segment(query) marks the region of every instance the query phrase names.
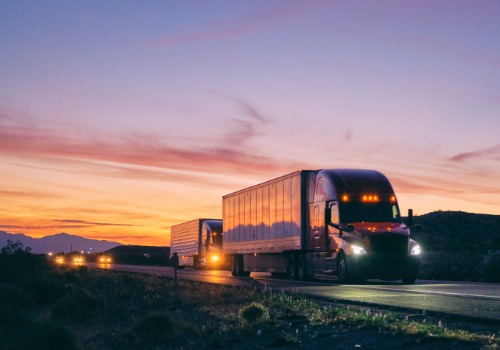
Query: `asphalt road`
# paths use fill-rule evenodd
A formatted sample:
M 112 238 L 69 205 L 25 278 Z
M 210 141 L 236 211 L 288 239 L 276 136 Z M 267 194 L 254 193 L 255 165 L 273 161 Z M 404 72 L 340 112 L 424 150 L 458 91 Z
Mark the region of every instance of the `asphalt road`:
M 296 291 L 302 294 L 329 301 L 353 302 L 366 304 L 387 306 L 415 310 L 419 312 L 440 313 L 487 320 L 500 321 L 500 284 L 495 284 L 418 280 L 415 284 L 411 285 L 378 281 L 370 281 L 362 285 L 341 285 L 332 280 L 322 279 L 301 282 L 291 281 L 271 277 L 269 273 L 252 273 L 250 277 L 232 277 L 229 271 L 212 270 L 204 271 L 189 269 L 178 269 L 178 278 L 203 282 L 261 288 L 270 288 L 274 290 Z M 167 276 L 173 278 L 174 272 L 173 268 L 169 267 L 138 266 L 110 264 L 112 265 L 87 264 L 91 267 L 97 267 L 118 270 Z

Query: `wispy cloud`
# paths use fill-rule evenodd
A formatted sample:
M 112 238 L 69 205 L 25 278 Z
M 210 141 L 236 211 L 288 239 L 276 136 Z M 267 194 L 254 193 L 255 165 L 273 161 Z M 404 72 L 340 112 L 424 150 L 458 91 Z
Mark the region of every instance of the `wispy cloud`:
M 462 162 L 470 159 L 481 158 L 492 158 L 500 161 L 500 144 L 494 146 L 474 151 L 460 153 L 453 156 L 448 159 L 455 162 Z
M 26 191 L 4 190 L 0 190 L 0 197 L 9 198 L 7 197 L 14 198 L 19 198 L 34 199 L 39 198 L 43 199 L 54 198 L 58 198 L 61 196 L 60 195 L 52 193 L 47 192 L 33 191 Z
M 53 220 L 56 222 L 66 223 L 79 225 L 86 226 L 124 226 L 128 227 L 143 226 L 141 225 L 124 224 L 112 223 L 92 222 L 91 221 L 79 220 L 65 219 L 67 220 Z
M 238 173 L 243 169 L 265 169 L 269 171 L 281 171 L 290 169 L 293 165 L 281 162 L 271 157 L 249 153 L 242 145 L 245 141 L 255 136 L 257 132 L 256 123 L 262 124 L 269 120 L 252 105 L 240 100 L 231 98 L 241 109 L 246 119 L 232 119 L 238 125 L 232 128 L 228 127 L 215 143 L 207 144 L 203 149 L 180 145 L 174 141 L 155 135 L 132 133 L 116 137 L 80 126 L 59 126 L 55 129 L 51 129 L 31 120 L 29 125 L 21 120 L 0 115 L 0 153 L 30 159 L 44 159 L 48 158 L 62 162 L 104 162 L 134 166 L 153 167 L 166 170 L 199 171 L 216 169 L 221 172 L 230 173 Z
M 267 30 L 291 21 L 309 8 L 305 3 L 300 2 L 292 3 L 289 2 L 281 4 L 275 5 L 266 9 L 230 20 L 222 20 L 208 25 L 199 29 L 187 31 L 183 33 L 168 36 L 154 41 L 153 44 L 164 46 L 170 46 L 188 44 L 210 40 L 239 38 L 252 33 Z

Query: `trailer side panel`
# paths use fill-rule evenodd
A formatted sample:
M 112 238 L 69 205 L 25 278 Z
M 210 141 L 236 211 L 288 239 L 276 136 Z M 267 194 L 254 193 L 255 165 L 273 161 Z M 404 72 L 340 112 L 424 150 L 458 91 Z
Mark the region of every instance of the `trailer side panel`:
M 301 198 L 303 189 L 301 172 L 294 173 L 224 196 L 223 201 L 224 249 L 225 254 L 280 253 L 286 251 L 301 250 L 302 227 L 304 211 Z

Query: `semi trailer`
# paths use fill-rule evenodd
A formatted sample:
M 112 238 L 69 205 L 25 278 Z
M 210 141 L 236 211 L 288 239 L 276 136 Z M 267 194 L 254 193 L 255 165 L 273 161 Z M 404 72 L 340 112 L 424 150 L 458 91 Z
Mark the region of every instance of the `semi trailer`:
M 408 225 L 403 223 L 395 193 L 387 177 L 376 170 L 346 169 L 322 169 L 318 170 L 302 170 L 223 196 L 223 207 L 224 253 L 229 259 L 232 276 L 248 276 L 251 272 L 266 271 L 276 275 L 285 274 L 292 279 L 300 279 L 319 274 L 336 276 L 340 282 L 362 282 L 367 279 L 400 280 L 407 284 L 414 283 L 418 273 L 420 261 L 420 246 L 412 239 Z M 409 209 L 409 221 L 412 213 Z
M 212 219 L 201 218 L 171 226 L 171 244 L 170 253 L 172 258 L 176 252 L 177 254 L 179 267 L 207 268 L 223 264 L 222 245 L 222 220 L 218 219 Z

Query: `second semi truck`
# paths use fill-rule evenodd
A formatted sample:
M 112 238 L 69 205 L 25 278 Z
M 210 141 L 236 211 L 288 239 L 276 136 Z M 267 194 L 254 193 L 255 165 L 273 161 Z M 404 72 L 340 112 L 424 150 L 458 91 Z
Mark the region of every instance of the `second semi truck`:
M 190 266 L 196 268 L 205 268 L 223 264 L 222 245 L 222 220 L 218 219 L 207 219 L 201 218 L 171 226 L 171 245 L 170 252 L 172 257 L 176 252 L 179 260 L 178 263 L 180 267 Z
M 293 279 L 301 279 L 316 274 L 335 274 L 341 282 L 361 282 L 369 278 L 392 280 L 400 279 L 405 283 L 413 283 L 418 275 L 420 247 L 410 236 L 410 229 L 403 223 L 396 196 L 388 179 L 382 173 L 373 170 L 323 169 L 299 171 L 223 196 L 224 254 L 230 258 L 231 273 L 236 276 L 245 276 L 254 271 L 266 271 L 276 274 L 286 274 Z

